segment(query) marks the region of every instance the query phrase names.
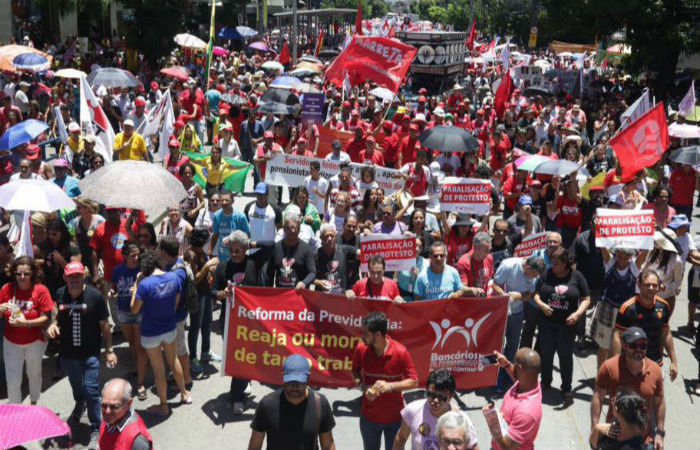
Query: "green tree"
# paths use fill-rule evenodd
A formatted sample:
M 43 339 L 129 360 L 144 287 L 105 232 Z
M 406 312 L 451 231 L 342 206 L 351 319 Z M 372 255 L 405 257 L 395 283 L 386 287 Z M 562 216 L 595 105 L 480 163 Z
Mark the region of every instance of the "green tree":
M 378 0 L 362 0 L 362 13 L 363 19 L 367 19 L 375 17 L 383 17 L 389 10 L 389 2 Z M 321 8 L 357 8 L 357 0 L 321 0 Z
M 185 13 L 188 7 L 188 0 L 121 0 L 125 7 L 134 10 L 134 20 L 129 23 L 126 35 L 127 45 L 131 48 L 138 49 L 148 61 L 155 63 L 157 59 L 169 53 L 174 45 L 173 36 L 184 30 Z

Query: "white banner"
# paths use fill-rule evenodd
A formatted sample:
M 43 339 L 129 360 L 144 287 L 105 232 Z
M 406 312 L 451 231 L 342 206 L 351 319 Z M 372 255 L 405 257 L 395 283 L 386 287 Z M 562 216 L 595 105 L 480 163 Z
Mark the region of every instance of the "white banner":
M 654 219 L 653 210 L 622 210 L 598 208 L 595 226 L 596 238 L 596 247 L 609 248 L 613 246 L 619 246 L 631 249 L 652 249 L 654 244 L 654 228 L 655 224 Z
M 312 158 L 304 156 L 285 154 L 277 154 L 272 160 L 268 161 L 266 167 L 265 182 L 271 185 L 297 187 L 302 185 L 305 178 L 310 175 L 310 163 L 318 160 L 321 170 L 321 176 L 329 180 L 333 176 L 339 173 L 339 163 L 319 158 Z M 387 196 L 402 189 L 405 184 L 405 180 L 399 170 L 376 166 L 371 166 L 374 170 L 375 175 L 374 180 L 384 191 Z M 352 163 L 353 177 L 359 181 L 361 169 L 367 165 Z
M 440 210 L 453 212 L 473 214 L 482 216 L 489 214 L 491 203 L 491 183 L 489 180 L 466 178 L 450 177 L 446 177 L 441 184 L 440 205 Z
M 416 266 L 416 238 L 412 236 L 391 237 L 386 235 L 378 234 L 373 234 L 360 237 L 360 244 L 361 264 L 360 269 L 363 273 L 368 271 L 368 263 L 371 257 L 375 255 L 380 255 L 384 258 L 385 264 L 385 271 L 395 271 L 408 270 Z

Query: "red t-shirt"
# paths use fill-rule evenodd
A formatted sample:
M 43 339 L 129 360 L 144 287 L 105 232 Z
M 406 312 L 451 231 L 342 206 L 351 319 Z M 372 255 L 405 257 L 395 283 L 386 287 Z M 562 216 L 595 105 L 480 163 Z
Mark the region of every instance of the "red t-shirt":
M 487 257 L 480 261 L 473 259 L 473 249 L 468 253 L 461 256 L 458 261 L 457 267 L 462 283 L 466 286 L 480 288 L 486 290 L 488 287 L 488 282 L 492 279 L 494 272 L 493 258 L 490 253 Z
M 399 145 L 399 153 L 403 155 L 402 163 L 404 164 L 411 163 L 415 162 L 417 152 L 420 148 L 420 143 L 417 138 L 412 140 L 409 135 L 401 140 L 401 142 Z
M 426 166 L 422 166 L 420 171 L 416 170 L 415 163 L 409 165 L 407 174 L 408 174 L 405 184 L 405 189 L 409 191 L 413 197 L 425 195 L 427 191 L 428 175 L 428 169 Z
M 503 195 L 505 196 L 509 194 L 518 193 L 525 194 L 529 194 L 529 177 L 522 183 L 518 183 L 515 173 L 507 179 L 503 185 Z M 517 197 L 515 198 L 507 198 L 505 201 L 507 207 L 511 210 L 516 211 L 519 198 Z
M 189 120 L 199 120 L 203 114 L 204 94 L 200 88 L 197 88 L 192 96 L 189 90 L 184 90 L 180 95 L 179 101 L 183 108 L 186 110 L 188 115 L 191 116 L 194 111 L 194 106 L 197 104 L 198 108 L 197 114 Z
M 693 205 L 693 197 L 695 189 L 696 177 L 695 171 L 686 172 L 684 168 L 680 168 L 672 171 L 669 181 L 669 185 L 673 191 L 673 195 L 669 201 L 669 204 L 681 206 L 689 206 Z
M 357 297 L 371 298 L 388 300 L 392 300 L 400 295 L 398 287 L 395 281 L 384 276 L 381 287 L 377 286 L 372 283 L 369 283 L 369 278 L 364 278 L 358 281 L 353 285 L 352 289 Z
M 387 343 L 384 353 L 380 358 L 373 350 L 360 341 L 353 354 L 353 374 L 359 376 L 367 388 L 373 386 L 376 381 L 383 380 L 389 382 L 396 382 L 406 379 L 417 379 L 417 373 L 410 354 L 403 345 L 387 336 Z M 363 395 L 361 415 L 370 422 L 384 423 L 402 422 L 400 411 L 404 406 L 403 396 L 401 392 L 393 391 L 376 397 L 374 401 L 368 401 Z
M 564 226 L 572 228 L 578 228 L 581 226 L 582 218 L 582 212 L 579 204 L 575 200 L 571 200 L 566 196 L 561 196 L 557 201 L 557 207 L 560 211 L 557 218 L 557 226 L 560 227 Z
M 128 239 L 128 234 L 125 226 L 126 222 L 122 219 L 119 225 L 114 225 L 106 221 L 97 226 L 90 241 L 90 245 L 95 251 L 99 253 L 104 265 L 104 280 L 111 280 L 112 276 L 112 271 L 115 266 L 123 262 L 123 258 L 121 250 L 125 241 Z
M 276 152 L 280 153 L 284 151 L 281 146 L 273 142 L 271 148 L 265 148 L 264 143 L 258 144 L 256 151 L 255 157 L 259 159 L 264 157 L 266 153 L 270 151 L 274 153 Z M 259 164 L 258 167 L 260 174 L 262 180 L 265 180 L 266 166 L 267 162 L 266 161 Z
M 361 164 L 371 164 L 383 167 L 385 166 L 385 161 L 384 156 L 379 150 L 375 149 L 370 157 L 365 156 L 366 150 L 361 150 L 359 160 Z
M 382 146 L 384 150 L 384 160 L 390 163 L 394 163 L 398 160 L 399 142 L 399 138 L 398 134 L 394 133 L 389 136 L 385 137 L 382 143 Z
M 53 307 L 53 302 L 50 294 L 46 286 L 39 284 L 35 284 L 31 290 L 21 290 L 17 288 L 15 283 L 11 282 L 4 285 L 0 290 L 0 304 L 9 303 L 14 297 L 17 306 L 19 307 L 26 319 L 30 320 L 37 319 L 41 313 L 47 313 L 51 311 Z M 11 311 L 5 311 L 4 316 L 5 323 L 4 332 L 5 338 L 14 344 L 21 345 L 29 344 L 39 340 L 44 340 L 41 327 L 17 327 L 9 325 L 9 320 L 11 315 Z
M 361 152 L 366 148 L 365 139 L 363 138 L 359 140 L 355 139 L 348 141 L 345 151 L 349 155 L 352 162 L 359 163 L 360 159 Z
M 454 266 L 457 264 L 461 256 L 467 253 L 471 250 L 473 242 L 473 234 L 470 233 L 463 237 L 457 236 L 456 231 L 455 231 L 446 235 L 446 242 L 448 250 L 448 264 Z
M 497 144 L 492 140 L 490 144 L 491 150 L 491 158 L 490 165 L 493 170 L 498 170 L 502 168 L 505 162 L 507 154 L 510 149 L 509 142 L 505 139 L 501 139 L 501 141 Z

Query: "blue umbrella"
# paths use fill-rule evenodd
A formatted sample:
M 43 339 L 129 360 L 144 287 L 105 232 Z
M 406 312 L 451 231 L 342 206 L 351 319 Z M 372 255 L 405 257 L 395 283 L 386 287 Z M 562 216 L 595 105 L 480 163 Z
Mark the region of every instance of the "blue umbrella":
M 280 76 L 271 82 L 270 85 L 271 87 L 286 88 L 294 88 L 301 83 L 301 80 L 295 77 L 291 76 Z
M 10 150 L 34 139 L 49 128 L 48 124 L 42 121 L 32 119 L 28 119 L 8 129 L 0 138 L 0 150 Z
M 228 27 L 222 27 L 218 34 L 218 37 L 225 39 L 241 40 L 245 38 L 236 30 L 236 29 Z
M 18 68 L 21 69 L 39 71 L 48 69 L 49 63 L 48 59 L 41 55 L 34 53 L 23 53 L 16 56 L 13 60 L 13 65 Z
M 251 28 L 244 26 L 238 26 L 237 25 L 236 30 L 239 34 L 245 38 L 249 38 L 258 35 L 258 34 L 259 33 Z

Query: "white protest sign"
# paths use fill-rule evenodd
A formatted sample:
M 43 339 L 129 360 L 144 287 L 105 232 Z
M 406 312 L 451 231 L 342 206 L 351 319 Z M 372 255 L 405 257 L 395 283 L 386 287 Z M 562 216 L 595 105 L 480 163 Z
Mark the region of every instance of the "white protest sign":
M 597 208 L 597 218 L 595 223 L 596 241 L 596 247 L 609 248 L 613 246 L 619 246 L 632 249 L 649 249 L 653 248 L 654 242 L 654 228 L 655 224 L 654 219 L 653 210 L 622 210 Z
M 450 177 L 446 177 L 443 181 L 441 188 L 440 201 L 440 211 L 447 211 L 480 215 L 486 215 L 490 212 L 491 192 L 492 183 L 488 180 L 466 178 Z

